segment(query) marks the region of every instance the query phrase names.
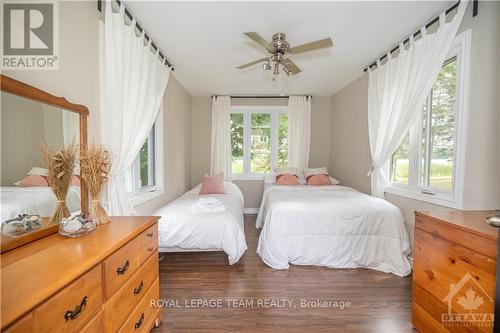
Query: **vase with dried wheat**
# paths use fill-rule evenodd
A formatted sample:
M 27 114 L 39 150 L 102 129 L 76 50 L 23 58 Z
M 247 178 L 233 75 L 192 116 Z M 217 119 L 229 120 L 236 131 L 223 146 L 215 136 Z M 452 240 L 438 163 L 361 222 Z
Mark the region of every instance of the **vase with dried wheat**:
M 90 194 L 90 217 L 94 219 L 97 225 L 111 222 L 100 202 L 101 194 L 108 180 L 111 164 L 110 152 L 102 145 L 93 144 L 81 150 L 80 164 L 80 168 L 82 179 L 86 185 Z
M 73 143 L 66 147 L 58 151 L 55 151 L 44 142 L 41 147 L 43 160 L 47 169 L 47 180 L 49 185 L 52 189 L 56 197 L 56 208 L 50 220 L 50 223 L 59 223 L 62 219 L 71 215 L 71 214 L 66 204 L 66 198 L 77 160 L 78 150 L 77 146 Z

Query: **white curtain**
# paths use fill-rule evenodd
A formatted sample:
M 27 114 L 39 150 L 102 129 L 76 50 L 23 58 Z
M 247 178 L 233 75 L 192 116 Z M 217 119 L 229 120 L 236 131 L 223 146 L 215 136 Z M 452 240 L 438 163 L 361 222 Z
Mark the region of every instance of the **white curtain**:
M 311 98 L 306 96 L 290 96 L 288 103 L 288 165 L 291 167 L 297 167 L 300 173 L 304 171 L 308 166 L 310 149 L 310 136 L 311 114 Z
M 372 162 L 372 166 L 368 174 L 371 178 L 372 195 L 384 198 L 384 189 L 389 183 L 389 174 L 388 161 L 393 153 L 401 143 L 405 135 L 421 110 L 424 103 L 439 73 L 455 37 L 466 8 L 468 0 L 460 2 L 457 13 L 448 24 L 444 13 L 439 16 L 439 29 L 430 35 L 424 26 L 421 30 L 421 38 L 416 40 L 410 35 L 407 49 L 401 42 L 399 46 L 400 54 L 392 58 L 391 53 L 387 54 L 388 61 L 383 65 L 378 60 L 376 69 L 369 71 L 368 100 L 368 118 L 370 146 Z
M 223 171 L 226 180 L 231 180 L 231 161 L 232 161 L 230 128 L 231 114 L 231 104 L 229 96 L 214 96 L 212 99 L 212 117 L 211 140 L 211 157 L 210 172 L 212 176 Z
M 111 1 L 105 1 L 106 5 L 105 14 L 105 20 L 100 27 L 100 59 L 101 139 L 103 144 L 110 149 L 112 156 L 112 168 L 106 192 L 108 214 L 113 215 L 132 215 L 136 213 L 129 201 L 126 185 L 126 175 L 148 135 L 158 115 L 169 77 L 171 71 L 158 59 L 158 52 L 152 53 L 151 40 L 145 45 L 144 32 L 138 37 L 135 31 L 135 20 L 129 25 L 124 24 L 124 9 L 122 5 L 118 13 L 112 13 Z

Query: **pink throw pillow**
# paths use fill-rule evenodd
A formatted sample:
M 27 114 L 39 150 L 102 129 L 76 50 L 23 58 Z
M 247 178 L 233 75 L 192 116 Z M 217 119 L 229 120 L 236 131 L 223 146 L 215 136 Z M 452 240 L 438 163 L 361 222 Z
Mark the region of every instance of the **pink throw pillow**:
M 279 185 L 285 185 L 294 186 L 299 184 L 299 180 L 297 176 L 293 174 L 283 174 L 276 176 L 276 184 Z
M 208 194 L 226 194 L 224 186 L 224 173 L 222 172 L 218 174 L 213 176 L 211 176 L 205 175 L 202 184 L 199 194 L 201 195 Z
M 47 179 L 47 177 L 39 175 L 27 175 L 20 181 L 19 186 L 22 187 L 45 187 L 49 186 Z
M 315 174 L 317 175 L 312 175 L 307 178 L 307 185 L 316 186 L 332 185 L 330 178 L 328 175 L 320 174 Z

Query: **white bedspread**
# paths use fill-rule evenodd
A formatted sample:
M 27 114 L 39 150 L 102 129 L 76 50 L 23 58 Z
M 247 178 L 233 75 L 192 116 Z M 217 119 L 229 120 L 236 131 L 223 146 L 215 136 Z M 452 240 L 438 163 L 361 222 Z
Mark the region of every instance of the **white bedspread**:
M 221 194 L 199 195 L 200 185 L 189 191 L 166 206 L 160 208 L 153 215 L 160 216 L 159 225 L 159 248 L 173 248 L 189 250 L 207 250 L 220 249 L 227 253 L 230 265 L 236 263 L 241 257 L 247 248 L 244 232 L 243 207 L 243 195 L 236 185 L 229 182 L 224 183 L 227 194 Z M 190 207 L 201 197 L 215 197 L 227 208 L 223 211 L 205 212 L 198 212 Z
M 408 258 L 411 248 L 403 217 L 399 209 L 387 201 L 370 196 L 344 186 L 280 186 L 272 185 L 266 187 L 256 224 L 262 231 L 259 238 L 257 252 L 265 263 L 275 269 L 288 269 L 289 263 L 300 265 L 317 265 L 335 268 L 346 268 L 365 267 L 402 276 L 410 275 L 411 267 Z
M 21 214 L 36 214 L 44 217 L 48 217 L 52 215 L 56 206 L 56 198 L 50 187 L 1 187 L 0 191 L 1 205 L 1 222 L 14 218 Z M 75 212 L 80 210 L 80 187 L 74 186 L 69 188 L 66 203 L 70 212 Z

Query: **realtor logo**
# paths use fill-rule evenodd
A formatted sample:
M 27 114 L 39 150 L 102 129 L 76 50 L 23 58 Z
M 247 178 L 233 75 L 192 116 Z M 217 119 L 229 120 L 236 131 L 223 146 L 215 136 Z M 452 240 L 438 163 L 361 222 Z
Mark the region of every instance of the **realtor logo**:
M 450 291 L 442 301 L 447 303 L 448 307 L 448 313 L 442 315 L 442 322 L 445 327 L 450 327 L 454 326 L 463 327 L 493 327 L 494 316 L 493 312 L 494 302 L 488 293 L 484 290 L 476 279 L 470 274 L 466 273 L 457 284 L 450 284 Z
M 3 2 L 2 8 L 3 26 L 3 36 L 2 69 L 38 69 L 48 69 L 46 70 L 58 69 L 58 21 L 58 13 L 57 2 L 43 1 L 45 2 L 19 2 Z

